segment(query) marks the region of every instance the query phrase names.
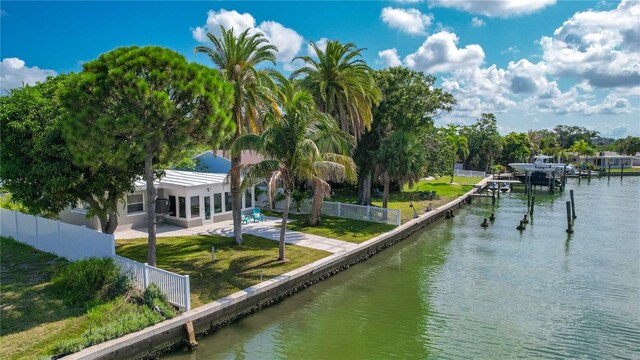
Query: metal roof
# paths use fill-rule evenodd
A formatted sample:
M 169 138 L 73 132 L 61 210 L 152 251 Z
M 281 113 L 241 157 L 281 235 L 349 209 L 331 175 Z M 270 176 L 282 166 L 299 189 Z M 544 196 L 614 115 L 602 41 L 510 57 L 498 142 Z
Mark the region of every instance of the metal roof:
M 207 173 L 186 171 L 170 170 L 165 170 L 165 175 L 159 180 L 155 180 L 154 184 L 156 188 L 182 188 L 202 186 L 225 183 L 226 181 L 227 174 L 217 173 Z M 146 189 L 146 182 L 142 179 L 135 181 L 135 189 Z

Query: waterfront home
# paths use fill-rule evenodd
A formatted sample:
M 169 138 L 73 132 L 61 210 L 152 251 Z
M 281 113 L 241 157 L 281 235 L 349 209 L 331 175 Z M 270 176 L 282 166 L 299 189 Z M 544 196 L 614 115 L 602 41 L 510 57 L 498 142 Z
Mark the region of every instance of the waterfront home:
M 621 168 L 623 165 L 626 169 L 631 167 L 640 159 L 636 156 L 618 154 L 617 152 L 607 151 L 602 151 L 593 156 L 587 156 L 585 161 L 585 156 L 583 155 L 579 157 L 577 153 L 570 152 L 568 160 L 572 162 L 582 162 L 586 161 L 587 163 L 594 164 L 597 168 L 608 169 L 609 165 L 613 168 Z
M 231 219 L 231 195 L 226 173 L 208 173 L 172 170 L 166 170 L 163 178 L 155 182 L 158 195 L 156 210 L 158 221 L 187 228 Z M 120 230 L 147 226 L 146 197 L 146 186 L 143 179 L 135 182 L 135 191 L 125 196 L 118 215 L 118 226 L 116 231 Z M 95 217 L 87 219 L 87 204 L 79 200 L 75 205 L 63 210 L 59 215 L 62 222 L 78 225 L 83 225 L 96 230 L 100 229 L 99 220 Z M 253 209 L 255 203 L 254 188 L 244 191 L 242 200 L 243 212 L 250 213 Z

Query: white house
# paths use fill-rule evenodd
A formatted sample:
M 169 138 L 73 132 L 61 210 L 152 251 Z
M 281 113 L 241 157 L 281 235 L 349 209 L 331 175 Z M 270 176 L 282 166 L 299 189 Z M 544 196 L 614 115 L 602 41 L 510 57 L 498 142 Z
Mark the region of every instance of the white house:
M 611 168 L 621 168 L 623 165 L 625 169 L 634 166 L 634 161 L 639 158 L 635 156 L 625 155 L 618 154 L 617 152 L 606 151 L 602 151 L 593 156 L 586 156 L 586 162 L 594 164 L 597 168 L 608 169 L 609 165 L 611 165 Z M 570 159 L 575 162 L 580 161 L 585 161 L 585 156 L 583 155 L 578 159 L 577 154 L 573 153 L 569 153 Z
M 192 227 L 231 219 L 231 196 L 229 184 L 226 180 L 227 174 L 217 173 L 207 173 L 171 170 L 165 170 L 165 176 L 160 180 L 155 182 L 158 196 L 156 210 L 158 222 L 185 227 Z M 119 212 L 117 231 L 125 229 L 147 226 L 146 205 L 146 186 L 144 181 L 140 180 L 135 183 L 135 192 L 126 195 Z M 82 225 L 99 230 L 100 224 L 97 218 L 86 218 L 86 204 L 79 202 L 73 207 L 69 207 L 60 213 L 60 220 L 67 223 Z M 245 191 L 242 199 L 243 211 L 249 212 L 253 209 L 255 202 L 254 188 Z

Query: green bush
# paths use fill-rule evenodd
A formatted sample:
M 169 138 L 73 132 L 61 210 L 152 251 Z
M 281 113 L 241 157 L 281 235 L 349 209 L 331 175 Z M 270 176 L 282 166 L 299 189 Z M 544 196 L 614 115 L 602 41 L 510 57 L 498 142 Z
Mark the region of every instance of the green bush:
M 120 270 L 118 266 L 109 258 L 89 258 L 72 263 L 67 266 L 62 268 L 54 275 L 53 282 L 54 286 L 63 299 L 66 303 L 76 305 L 96 301 L 107 301 L 125 293 L 131 288 L 131 281 Z

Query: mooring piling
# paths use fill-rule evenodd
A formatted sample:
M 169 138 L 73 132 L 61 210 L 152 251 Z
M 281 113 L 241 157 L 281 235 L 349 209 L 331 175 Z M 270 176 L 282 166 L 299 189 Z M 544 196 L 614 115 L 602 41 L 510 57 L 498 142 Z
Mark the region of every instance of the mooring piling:
M 620 177 L 622 181 L 624 170 L 624 164 L 622 164 L 621 167 Z
M 573 229 L 572 210 L 572 205 L 570 201 L 566 201 L 566 208 L 567 224 L 567 228 L 566 232 L 569 233 L 573 233 Z
M 611 172 L 611 164 L 609 164 L 608 167 L 608 180 L 610 180 Z
M 571 189 L 570 192 L 570 201 L 572 216 L 573 219 L 576 219 L 575 207 L 574 194 L 573 189 Z
M 531 198 L 531 204 L 529 213 L 532 217 L 534 213 L 535 198 L 535 195 L 534 194 Z
M 552 180 L 550 190 L 551 194 L 554 194 L 555 190 L 555 187 L 556 175 L 555 171 L 552 171 Z

